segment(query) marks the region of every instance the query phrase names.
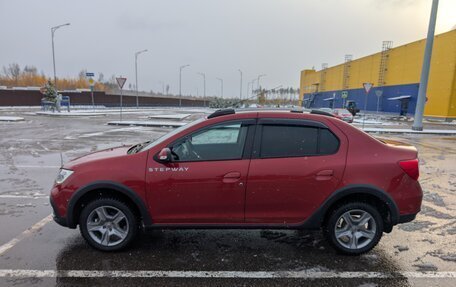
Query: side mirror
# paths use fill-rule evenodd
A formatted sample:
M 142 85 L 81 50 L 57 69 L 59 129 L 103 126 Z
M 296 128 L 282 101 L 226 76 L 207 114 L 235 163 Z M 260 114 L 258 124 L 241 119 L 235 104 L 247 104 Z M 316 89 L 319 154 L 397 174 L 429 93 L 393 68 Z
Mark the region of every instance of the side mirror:
M 159 152 L 158 156 L 158 160 L 161 162 L 170 162 L 172 161 L 172 157 L 171 150 L 168 148 L 164 148 Z

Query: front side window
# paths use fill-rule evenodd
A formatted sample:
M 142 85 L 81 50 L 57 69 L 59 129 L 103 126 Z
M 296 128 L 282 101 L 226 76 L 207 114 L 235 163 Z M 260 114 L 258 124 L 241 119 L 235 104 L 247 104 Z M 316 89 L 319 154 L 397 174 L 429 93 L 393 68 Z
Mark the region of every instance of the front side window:
M 185 137 L 173 145 L 171 149 L 175 161 L 196 161 L 219 160 L 233 160 L 242 158 L 243 151 L 248 127 L 241 124 L 243 123 L 227 123 L 207 128 Z

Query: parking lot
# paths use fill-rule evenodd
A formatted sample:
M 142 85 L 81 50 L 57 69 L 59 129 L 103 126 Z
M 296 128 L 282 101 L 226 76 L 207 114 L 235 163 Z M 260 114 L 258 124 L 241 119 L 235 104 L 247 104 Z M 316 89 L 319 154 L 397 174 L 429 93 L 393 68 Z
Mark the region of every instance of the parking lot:
M 267 286 L 279 285 L 300 286 L 310 283 L 317 286 L 455 286 L 456 277 L 456 137 L 427 135 L 376 135 L 410 143 L 418 147 L 421 167 L 420 181 L 424 191 L 423 206 L 415 221 L 395 227 L 392 233 L 385 234 L 379 245 L 370 253 L 358 257 L 340 256 L 326 243 L 318 232 L 253 230 L 158 230 L 148 234 L 142 234 L 134 246 L 123 252 L 105 253 L 94 250 L 85 243 L 78 231 L 61 227 L 52 221 L 48 194 L 61 162 L 97 150 L 156 138 L 172 129 L 163 127 L 107 126 L 106 122 L 118 119 L 118 115 L 111 114 L 95 117 L 53 117 L 29 115 L 17 112 L 10 114 L 24 117 L 25 121 L 14 123 L 0 123 L 0 236 L 0 286 L 83 286 L 88 285 L 137 286 L 150 285 Z M 123 119 L 130 120 L 142 119 L 146 114 L 126 114 Z

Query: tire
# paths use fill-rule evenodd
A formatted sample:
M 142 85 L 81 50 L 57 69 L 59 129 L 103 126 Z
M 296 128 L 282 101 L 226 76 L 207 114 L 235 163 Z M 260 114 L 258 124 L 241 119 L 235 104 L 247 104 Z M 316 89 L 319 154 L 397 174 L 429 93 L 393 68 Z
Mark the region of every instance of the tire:
M 138 228 L 137 220 L 131 208 L 123 202 L 112 198 L 101 198 L 88 203 L 83 209 L 80 216 L 79 221 L 80 232 L 89 245 L 101 251 L 117 251 L 126 248 L 135 238 L 137 234 Z
M 363 202 L 356 202 L 352 203 L 347 203 L 337 207 L 330 215 L 323 229 L 324 235 L 329 242 L 338 252 L 349 255 L 359 255 L 368 252 L 377 245 L 381 238 L 384 230 L 382 217 L 377 209 L 371 205 Z

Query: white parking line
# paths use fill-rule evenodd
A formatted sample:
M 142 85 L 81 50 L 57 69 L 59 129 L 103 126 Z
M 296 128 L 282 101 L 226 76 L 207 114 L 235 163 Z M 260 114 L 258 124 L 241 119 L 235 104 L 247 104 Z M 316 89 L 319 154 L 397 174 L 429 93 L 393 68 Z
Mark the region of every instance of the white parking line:
M 15 165 L 15 167 L 20 168 L 45 168 L 54 169 L 59 168 L 62 166 L 54 165 Z
M 1 196 L 0 194 L 0 198 L 15 199 L 46 199 L 50 197 L 47 195 L 35 195 L 37 196 L 31 195 L 16 195 L 6 194 L 2 194 Z
M 348 272 L 326 271 L 322 272 L 310 270 L 294 271 L 166 271 L 140 270 L 136 271 L 120 270 L 105 271 L 97 270 L 35 270 L 13 269 L 0 269 L 0 278 L 7 277 L 47 278 L 51 277 L 98 278 L 104 277 L 113 278 L 210 278 L 232 278 L 255 279 L 269 279 L 273 278 L 286 279 L 290 278 L 307 279 L 336 279 L 340 278 L 345 279 L 356 278 L 371 279 L 400 278 L 402 277 L 420 279 L 437 279 L 456 278 L 456 272 L 399 272 L 395 273 L 377 272 Z
M 39 230 L 45 225 L 51 221 L 52 221 L 52 215 L 50 214 L 29 228 L 24 231 L 19 235 L 8 242 L 0 246 L 0 255 L 1 255 L 13 247 L 22 240 Z

